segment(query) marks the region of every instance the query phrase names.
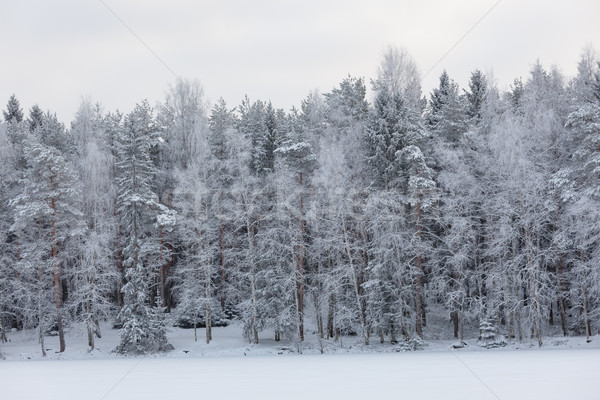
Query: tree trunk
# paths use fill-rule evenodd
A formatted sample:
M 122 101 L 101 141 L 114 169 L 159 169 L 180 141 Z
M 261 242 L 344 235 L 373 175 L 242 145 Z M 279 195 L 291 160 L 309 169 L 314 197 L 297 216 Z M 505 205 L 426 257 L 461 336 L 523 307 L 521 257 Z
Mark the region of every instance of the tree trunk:
M 316 311 L 317 333 L 319 338 L 322 339 L 324 338 L 323 319 L 321 310 L 321 306 L 318 294 L 316 290 L 313 294 L 313 300 L 315 305 Z
M 116 260 L 115 260 L 119 278 L 115 290 L 115 295 L 117 306 L 122 307 L 124 304 L 124 295 L 121 290 L 124 283 L 124 278 L 123 251 L 120 244 L 121 243 L 120 239 L 122 235 L 122 228 L 119 222 L 117 232 L 114 239 L 114 249 L 116 249 Z M 117 209 L 116 201 L 113 207 L 113 214 L 114 218 L 118 221 L 116 209 Z
M 43 306 L 42 307 L 43 301 L 43 272 L 41 264 L 38 270 L 38 314 L 39 334 L 39 338 L 42 354 L 45 358 L 46 354 L 44 339 L 44 333 L 45 327 L 43 321 L 44 321 Z
M 95 346 L 94 341 L 94 334 L 93 330 L 91 326 L 87 325 L 87 331 L 88 341 L 89 351 L 95 350 L 94 349 Z
M 459 306 L 458 302 L 456 299 L 456 292 L 452 301 L 452 308 L 453 310 L 451 314 L 451 318 L 453 323 L 453 328 L 454 338 L 458 338 L 459 334 L 459 322 L 460 324 L 459 318 L 460 318 L 458 310 Z M 452 286 L 455 291 L 458 284 L 459 274 L 455 265 L 452 270 Z M 456 254 L 456 250 L 454 248 L 454 254 Z
M 341 214 L 345 248 L 346 254 L 348 258 L 352 275 L 354 290 L 356 298 L 357 306 L 362 333 L 364 339 L 365 345 L 369 345 L 369 334 L 366 328 L 364 312 L 361 299 L 359 288 L 360 286 L 357 278 L 352 255 L 349 246 L 348 236 L 346 227 L 345 218 L 343 211 Z M 337 338 L 337 332 L 336 335 Z
M 395 344 L 397 343 L 396 332 L 396 327 L 394 323 L 392 322 L 390 325 L 390 343 Z
M 95 334 L 97 338 L 101 338 L 102 336 L 100 325 L 97 313 L 95 311 L 94 313 L 93 320 L 95 327 Z
M 331 294 L 330 298 L 329 299 L 328 309 L 327 326 L 327 333 L 326 338 L 329 339 L 334 337 L 334 323 L 335 301 L 335 294 Z
M 247 226 L 248 248 L 249 257 L 250 261 L 251 287 L 252 313 L 252 329 L 254 344 L 258 344 L 259 340 L 257 326 L 257 311 L 256 288 L 256 276 L 254 256 L 254 250 L 253 225 L 252 225 L 249 217 L 247 217 L 246 222 Z
M 198 339 L 197 332 L 197 321 L 198 317 L 196 314 L 194 317 L 194 340 L 196 343 Z
M 298 278 L 297 287 L 297 312 L 298 334 L 298 339 L 301 343 L 304 339 L 304 243 L 303 245 L 304 237 L 303 203 L 303 195 L 302 191 L 303 179 L 303 173 L 299 172 L 300 197 L 299 208 L 299 231 L 297 255 L 297 274 Z
M 166 300 L 165 277 L 165 268 L 163 260 L 163 228 L 161 224 L 159 227 L 159 262 L 160 290 L 161 306 L 164 307 L 166 306 Z
M 51 202 L 52 215 L 51 226 L 52 260 L 54 267 L 55 302 L 57 314 L 57 322 L 60 346 L 60 352 L 64 352 L 66 346 L 65 341 L 61 310 L 61 296 L 60 273 L 60 266 L 57 255 L 57 250 L 56 219 L 56 209 L 55 198 L 51 197 Z M 53 186 L 53 175 L 50 178 L 50 185 Z
M 224 247 L 225 249 L 224 242 L 224 226 L 223 221 L 220 220 L 220 252 L 221 274 L 221 286 L 220 295 L 221 311 L 225 311 L 226 298 L 225 291 L 225 258 Z
M 423 338 L 423 332 L 422 328 L 423 324 L 423 316 L 422 293 L 423 283 L 422 279 L 423 269 L 422 269 L 420 249 L 417 247 L 417 253 L 415 259 L 416 274 L 415 279 L 415 308 L 416 320 L 415 327 L 417 335 L 421 338 Z M 418 246 L 419 248 L 422 234 L 421 229 L 421 193 L 418 194 L 417 209 L 417 217 L 416 226 L 418 242 Z
M 531 329 L 535 328 L 535 334 L 537 338 L 538 342 L 538 346 L 541 347 L 543 343 L 542 344 L 541 331 L 541 321 L 542 319 L 541 306 L 538 293 L 536 276 L 533 268 L 532 267 L 529 273 L 530 277 L 530 301 L 535 303 L 533 305 L 535 310 L 534 319 L 534 325 Z
M 7 342 L 6 331 L 6 322 L 4 317 L 5 311 L 5 306 L 3 303 L 2 306 L 0 310 L 0 342 L 5 343 L 3 342 Z M 0 287 L 0 291 L 4 292 L 4 287 L 2 287 L 1 289 Z
M 583 295 L 583 306 L 584 320 L 586 336 L 586 340 L 590 341 L 591 331 L 591 327 L 589 313 L 589 305 L 588 298 L 587 285 L 585 281 L 585 277 L 580 274 L 579 277 L 579 281 L 581 282 Z M 581 264 L 584 265 L 584 257 L 581 248 L 578 253 Z
M 519 340 L 520 341 L 524 340 L 523 339 L 523 333 L 521 320 L 521 316 L 519 302 L 520 304 L 519 293 L 519 288 L 517 284 L 515 282 L 515 295 L 516 299 L 515 308 L 515 318 L 518 332 Z
M 212 322 L 211 307 L 210 302 L 212 294 L 211 293 L 211 285 L 210 274 L 207 274 L 206 281 L 205 294 L 206 298 L 205 313 L 206 337 L 206 343 L 209 344 L 212 339 Z
M 562 255 L 559 256 L 558 275 L 558 307 L 561 320 L 561 325 L 563 333 L 563 336 L 567 337 L 567 329 L 566 316 L 564 294 L 563 271 L 564 271 Z
M 458 313 L 457 311 L 453 311 L 451 314 L 451 318 L 453 325 L 453 330 L 454 338 L 458 338 L 459 330 L 459 322 Z
M 583 288 L 583 304 L 584 320 L 585 324 L 586 340 L 590 341 L 591 331 L 591 327 L 589 315 L 589 305 L 588 300 L 587 285 L 584 283 L 582 284 Z
M 172 245 L 167 242 L 167 247 L 169 251 L 170 256 L 167 261 L 166 276 L 166 280 L 168 280 L 168 277 L 172 275 L 173 259 L 175 257 Z M 166 284 L 165 289 L 165 296 L 166 300 L 167 312 L 170 312 L 173 305 L 173 300 L 172 298 L 170 286 Z
M 86 314 L 86 324 L 88 340 L 89 351 L 93 350 L 95 346 L 94 341 L 94 337 L 93 322 L 90 315 L 91 309 L 90 302 L 89 300 L 85 302 Z

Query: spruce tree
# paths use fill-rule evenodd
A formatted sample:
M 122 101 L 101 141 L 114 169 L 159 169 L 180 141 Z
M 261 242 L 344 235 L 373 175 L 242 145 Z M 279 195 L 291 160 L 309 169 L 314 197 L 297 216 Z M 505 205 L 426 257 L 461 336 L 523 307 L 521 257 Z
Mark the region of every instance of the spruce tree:
M 285 137 L 282 144 L 274 152 L 287 166 L 291 181 L 296 183 L 296 190 L 291 191 L 292 197 L 288 197 L 286 202 L 290 200 L 296 202 L 296 208 L 291 204 L 287 207 L 293 207 L 292 215 L 296 221 L 297 231 L 295 235 L 294 257 L 296 262 L 294 299 L 296 306 L 298 341 L 304 341 L 304 303 L 306 275 L 305 267 L 306 259 L 306 225 L 305 216 L 306 188 L 310 174 L 314 168 L 315 158 L 313 148 L 306 138 L 304 132 L 300 131 L 290 130 Z
M 444 118 L 441 116 L 442 108 L 447 104 L 447 100 L 450 94 L 452 82 L 448 75 L 444 69 L 439 79 L 439 84 L 438 88 L 434 88 L 431 94 L 429 103 L 430 107 L 430 112 L 429 112 L 427 121 L 430 126 L 434 127 Z
M 208 139 L 212 160 L 210 169 L 215 178 L 215 195 L 212 202 L 215 215 L 219 223 L 219 260 L 220 266 L 219 295 L 222 311 L 231 312 L 233 305 L 228 300 L 228 292 L 232 292 L 226 267 L 230 263 L 227 256 L 228 248 L 232 246 L 231 240 L 233 228 L 231 215 L 233 204 L 230 188 L 235 178 L 231 172 L 231 159 L 229 145 L 229 136 L 238 134 L 236 117 L 233 110 L 229 109 L 225 101 L 221 98 L 213 108 L 209 120 L 210 129 Z
M 152 284 L 158 272 L 159 247 L 156 238 L 155 224 L 161 207 L 153 187 L 153 179 L 155 169 L 151 156 L 151 149 L 156 140 L 156 132 L 151 109 L 147 102 L 143 100 L 126 118 L 118 139 L 118 189 L 117 210 L 124 235 L 123 254 L 126 284 L 121 288 L 124 295 L 124 304 L 117 319 L 122 323 L 121 334 L 121 341 L 116 350 L 121 353 L 141 353 L 169 350 L 171 346 L 167 342 L 163 308 L 158 305 L 153 297 Z
M 484 74 L 479 70 L 475 70 L 471 75 L 469 83 L 469 90 L 465 94 L 469 104 L 468 112 L 468 116 L 476 121 L 479 121 L 481 117 L 481 111 L 487 92 L 487 80 Z
M 34 132 L 38 127 L 42 126 L 44 119 L 44 114 L 40 107 L 36 104 L 32 106 L 29 112 L 29 116 L 27 120 L 29 127 L 30 132 Z
M 11 123 L 15 122 L 16 123 L 20 123 L 23 119 L 23 112 L 20 106 L 20 103 L 14 94 L 9 98 L 7 105 L 7 109 L 3 113 L 4 118 L 6 122 Z
M 464 97 L 460 95 L 458 84 L 451 79 L 445 70 L 440 78 L 440 83 L 438 88 L 434 89 L 431 95 L 430 106 L 427 118 L 430 129 L 447 143 L 453 143 L 455 146 L 467 129 L 467 105 Z

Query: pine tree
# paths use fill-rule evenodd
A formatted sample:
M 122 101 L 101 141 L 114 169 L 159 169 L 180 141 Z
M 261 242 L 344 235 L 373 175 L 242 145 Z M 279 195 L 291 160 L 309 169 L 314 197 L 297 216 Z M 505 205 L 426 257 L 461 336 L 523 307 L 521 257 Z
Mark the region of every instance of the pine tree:
M 412 272 L 415 282 L 415 308 L 416 322 L 415 329 L 418 336 L 423 338 L 422 327 L 424 323 L 423 318 L 424 312 L 422 303 L 424 296 L 423 290 L 424 284 L 423 280 L 425 268 L 424 265 L 427 252 L 427 240 L 424 236 L 426 231 L 425 219 L 423 214 L 435 203 L 435 189 L 436 185 L 433 179 L 433 172 L 427 165 L 424 156 L 419 147 L 412 145 L 403 149 L 401 154 L 407 165 L 408 184 L 407 199 L 410 209 L 409 213 L 414 227 L 414 237 L 410 242 L 414 244 L 412 251 L 414 255 L 414 268 Z
M 34 136 L 26 141 L 25 156 L 28 167 L 22 186 L 22 192 L 11 201 L 15 211 L 15 220 L 13 228 L 19 236 L 26 237 L 32 241 L 27 244 L 37 246 L 29 252 L 23 252 L 22 263 L 30 265 L 39 265 L 39 288 L 40 293 L 48 289 L 43 284 L 44 275 L 48 274 L 53 276 L 54 301 L 56 312 L 56 322 L 59 336 L 61 353 L 65 350 L 65 344 L 63 324 L 63 291 L 62 286 L 64 265 L 61 265 L 67 257 L 63 254 L 67 241 L 76 241 L 83 233 L 80 194 L 76 176 L 69 164 L 56 148 L 42 144 Z M 40 334 L 43 335 L 43 320 L 48 316 L 39 314 L 38 318 L 40 326 Z M 38 308 L 41 312 L 44 306 L 40 297 Z

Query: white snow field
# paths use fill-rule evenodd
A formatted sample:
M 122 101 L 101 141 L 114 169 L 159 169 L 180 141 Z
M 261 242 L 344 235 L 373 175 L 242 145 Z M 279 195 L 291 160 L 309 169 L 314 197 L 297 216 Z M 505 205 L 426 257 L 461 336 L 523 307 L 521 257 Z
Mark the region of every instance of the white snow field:
M 466 349 L 450 350 L 445 342 L 433 341 L 424 351 L 395 352 L 392 345 L 374 345 L 367 348 L 356 344 L 356 338 L 345 338 L 344 348 L 329 346 L 322 355 L 316 347 L 306 346 L 304 354 L 292 352 L 290 343 L 276 344 L 271 340 L 262 340 L 260 345 L 250 346 L 240 337 L 238 326 L 214 329 L 214 340 L 209 346 L 202 342 L 193 343 L 193 331 L 176 329 L 169 335 L 176 349 L 167 354 L 142 357 L 124 357 L 109 353 L 118 341 L 118 331 L 106 328 L 104 338 L 98 340 L 99 349 L 91 353 L 86 351 L 84 335 L 73 331 L 67 338 L 67 351 L 61 355 L 50 349 L 47 358 L 43 360 L 32 333 L 12 333 L 10 343 L 0 345 L 5 360 L 0 361 L 0 390 L 2 399 L 44 400 L 189 399 L 375 399 L 380 398 L 466 400 L 559 399 L 600 400 L 600 350 L 597 345 L 598 337 L 590 344 L 579 338 L 551 340 L 540 350 L 524 342 L 509 349 L 482 350 L 473 341 Z M 49 336 L 46 347 L 56 349 L 57 339 Z

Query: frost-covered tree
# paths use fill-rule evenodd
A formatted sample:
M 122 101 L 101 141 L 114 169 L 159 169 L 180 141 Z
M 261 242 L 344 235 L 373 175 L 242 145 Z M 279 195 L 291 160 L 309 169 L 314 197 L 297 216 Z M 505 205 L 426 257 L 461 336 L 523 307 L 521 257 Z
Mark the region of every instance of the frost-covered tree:
M 23 120 L 23 112 L 20 106 L 20 103 L 14 94 L 9 98 L 7 105 L 7 109 L 3 112 L 4 120 L 8 123 L 16 122 L 17 124 Z
M 477 273 L 480 269 L 481 240 L 483 224 L 482 209 L 481 204 L 484 199 L 484 190 L 477 174 L 479 157 L 477 157 L 478 142 L 464 137 L 459 146 L 449 145 L 442 141 L 437 142 L 435 153 L 440 171 L 437 177 L 440 196 L 440 218 L 439 223 L 442 229 L 442 245 L 436 249 L 435 254 L 438 264 L 437 270 L 431 280 L 436 292 L 444 295 L 452 323 L 454 337 L 464 340 L 465 325 L 469 317 L 477 319 L 479 305 L 477 296 L 470 292 L 469 287 L 477 287 Z
M 176 288 L 178 303 L 177 312 L 194 327 L 194 336 L 197 341 L 196 328 L 202 323 L 206 328 L 206 342 L 210 343 L 212 336 L 211 332 L 213 315 L 216 308 L 217 297 L 215 291 L 215 280 L 219 270 L 217 262 L 219 245 L 218 226 L 212 212 L 212 197 L 213 190 L 207 165 L 200 160 L 195 164 L 191 164 L 188 169 L 180 173 L 178 185 L 176 189 L 176 205 L 179 210 L 180 215 L 177 227 L 185 250 L 178 271 L 178 278 L 179 282 Z
M 124 304 L 117 319 L 122 323 L 120 343 L 116 350 L 121 353 L 142 353 L 168 350 L 170 346 L 167 341 L 163 309 L 156 301 L 153 290 L 153 282 L 158 274 L 160 249 L 156 239 L 157 227 L 157 217 L 163 209 L 159 203 L 153 187 L 155 168 L 151 158 L 151 149 L 157 139 L 152 110 L 145 100 L 135 108 L 125 119 L 124 126 L 118 137 L 118 174 L 117 185 L 118 191 L 117 210 L 124 235 L 123 256 L 126 283 L 122 289 L 124 296 Z
M 177 227 L 184 250 L 178 274 L 179 282 L 176 288 L 178 293 L 178 313 L 194 327 L 195 339 L 197 341 L 196 328 L 201 322 L 206 328 L 206 344 L 212 340 L 212 322 L 219 316 L 218 297 L 215 289 L 217 276 L 220 271 L 220 227 L 214 212 L 219 209 L 212 203 L 220 200 L 215 195 L 218 187 L 220 170 L 215 168 L 217 160 L 211 153 L 208 131 L 198 139 L 198 146 L 193 160 L 186 169 L 179 173 L 175 194 L 176 204 L 179 214 Z
M 230 194 L 232 198 L 231 219 L 235 229 L 236 245 L 230 254 L 231 258 L 238 264 L 233 273 L 233 285 L 237 293 L 237 307 L 243 327 L 243 334 L 250 343 L 259 344 L 259 331 L 265 327 L 261 317 L 264 306 L 264 302 L 260 294 L 259 279 L 260 265 L 257 233 L 264 217 L 261 213 L 261 203 L 264 193 L 258 177 L 252 172 L 251 163 L 251 151 L 252 147 L 250 138 L 230 130 L 227 136 L 228 160 L 227 167 L 231 174 L 236 176 L 230 187 Z
M 10 98 L 7 104 L 7 109 L 2 112 L 6 123 L 6 133 L 10 143 L 14 146 L 17 153 L 17 157 L 19 160 L 20 167 L 24 167 L 23 152 L 23 147 L 28 131 L 23 120 L 23 112 L 20 106 L 20 103 L 14 94 Z
M 366 99 L 366 86 L 363 78 L 358 78 L 350 76 L 342 80 L 338 87 L 333 88 L 331 92 L 324 95 L 328 109 L 327 107 L 326 119 L 339 128 L 344 128 L 363 123 L 367 119 L 369 110 L 369 105 Z
M 378 71 L 377 79 L 373 83 L 373 88 L 376 93 L 368 134 L 370 146 L 369 160 L 374 170 L 374 180 L 379 187 L 387 189 L 401 187 L 402 169 L 397 157 L 397 152 L 418 140 L 423 135 L 423 128 L 421 118 L 423 107 L 421 97 L 420 79 L 414 61 L 406 51 L 390 48 L 384 55 Z
M 562 99 L 561 88 L 554 83 L 561 81 L 552 78 L 538 63 L 533 67 L 530 77 L 523 87 L 518 108 L 506 113 L 490 133 L 489 144 L 493 159 L 489 160 L 484 183 L 493 194 L 488 196 L 485 207 L 489 213 L 486 249 L 490 269 L 485 271 L 486 276 L 485 311 L 487 316 L 507 323 L 510 337 L 517 335 L 521 339 L 530 332 L 540 346 L 544 343 L 542 338 L 547 327 L 545 317 L 552 314 L 552 304 L 563 295 L 560 291 L 552 290 L 552 285 L 556 280 L 555 271 L 559 271 L 565 256 L 556 235 L 561 231 L 556 229 L 557 214 L 561 208 L 559 198 L 553 184 L 553 176 L 560 168 L 559 162 L 565 159 L 557 153 L 559 140 L 564 134 L 564 107 L 558 99 Z
M 143 352 L 167 349 L 163 308 L 174 311 L 177 322 L 206 327 L 209 342 L 212 328 L 223 319 L 239 319 L 245 338 L 257 344 L 261 330 L 274 331 L 276 340 L 290 338 L 300 345 L 313 316 L 322 352 L 326 340 L 355 334 L 362 343 L 408 340 L 429 336 L 426 322 L 447 320 L 448 334 L 463 340 L 478 333 L 483 341 L 493 325 L 498 335 L 543 343 L 545 335 L 559 333 L 592 336 L 600 327 L 599 229 L 600 69 L 596 52 L 584 49 L 574 79 L 568 80 L 555 68 L 546 69 L 537 61 L 526 78 L 516 80 L 503 96 L 490 78 L 475 69 L 464 91 L 444 72 L 428 100 L 422 97 L 417 66 L 405 50 L 388 48 L 372 81 L 373 105 L 367 103 L 365 80 L 349 76 L 327 94 L 314 91 L 287 113 L 268 102 L 244 100 L 234 109 L 221 100 L 209 112 L 199 83 L 180 79 L 169 89 L 155 119 L 146 101 L 125 117 L 118 112 L 105 114 L 85 99 L 69 129 L 53 114 L 33 105 L 26 120 L 14 95 L 9 101 L 0 124 L 0 341 L 9 329 L 39 328 L 40 337 L 71 322 L 86 323 L 90 348 L 100 333 L 99 320 L 121 307 L 117 323 L 123 326 L 120 352 Z
M 596 323 L 600 331 L 598 298 L 599 294 L 599 275 L 596 267 L 598 254 L 597 250 L 600 237 L 598 229 L 599 216 L 597 212 L 600 190 L 598 152 L 600 144 L 600 101 L 590 101 L 589 97 L 576 105 L 576 109 L 568 115 L 566 122 L 567 131 L 563 145 L 567 153 L 568 161 L 555 175 L 554 181 L 559 187 L 564 206 L 562 223 L 559 230 L 562 240 L 565 260 L 561 260 L 566 264 L 574 282 L 572 288 L 572 300 L 580 311 L 579 326 L 585 327 L 577 331 L 583 331 L 589 337 L 592 333 L 592 320 Z
M 228 278 L 227 266 L 231 265 L 226 254 L 233 245 L 231 241 L 233 234 L 234 227 L 231 220 L 231 210 L 233 206 L 233 201 L 230 191 L 230 187 L 235 179 L 230 168 L 229 137 L 237 134 L 237 119 L 233 110 L 229 109 L 225 101 L 221 98 L 211 111 L 209 119 L 209 129 L 208 140 L 212 161 L 210 166 L 211 172 L 215 177 L 215 194 L 213 198 L 213 211 L 219 223 L 219 259 L 220 269 L 219 296 L 222 311 L 231 312 L 232 304 L 228 301 L 232 287 Z
M 467 129 L 467 105 L 464 97 L 460 94 L 458 84 L 451 79 L 445 70 L 440 78 L 439 87 L 432 91 L 427 118 L 428 124 L 430 128 L 435 134 L 440 136 L 448 143 L 457 143 L 461 138 Z
M 391 206 L 375 207 L 376 214 L 368 216 L 373 223 L 382 220 L 390 220 L 397 223 L 380 224 L 380 228 L 388 228 L 393 230 L 386 233 L 379 229 L 371 229 L 378 235 L 393 235 L 398 238 L 394 245 L 403 247 L 403 251 L 409 249 L 407 253 L 401 254 L 402 259 L 409 258 L 411 263 L 405 264 L 392 260 L 371 260 L 371 264 L 379 266 L 372 269 L 367 286 L 374 291 L 389 283 L 391 277 L 408 273 L 412 277 L 410 283 L 415 322 L 414 328 L 418 336 L 422 337 L 423 316 L 425 312 L 423 305 L 424 271 L 424 261 L 425 253 L 423 235 L 425 228 L 423 215 L 424 205 L 432 202 L 429 192 L 433 184 L 431 172 L 420 148 L 426 135 L 422 121 L 423 104 L 421 100 L 420 79 L 413 61 L 407 53 L 390 49 L 383 58 L 374 87 L 376 95 L 369 133 L 369 140 L 371 144 L 369 162 L 373 169 L 374 185 L 378 190 L 371 197 L 385 199 L 383 203 Z M 375 241 L 371 249 L 371 253 L 389 257 L 398 257 L 399 253 L 391 251 L 381 251 L 376 242 L 386 247 L 391 245 L 385 241 Z M 409 312 L 401 309 L 403 300 L 396 298 L 392 302 L 399 305 L 394 312 Z M 389 310 L 381 309 L 373 312 L 382 318 L 389 314 Z M 393 204 L 402 204 L 403 213 L 399 213 Z M 401 325 L 398 318 L 391 319 L 386 317 L 387 321 L 394 321 L 395 326 Z M 391 327 L 385 327 L 379 322 L 379 329 L 391 331 Z M 389 301 L 381 301 L 377 303 L 386 308 Z M 410 246 L 400 245 L 405 240 L 410 242 Z M 409 270 L 402 270 L 403 264 Z M 403 230 L 397 231 L 401 225 Z
M 423 307 L 424 269 L 424 264 L 430 241 L 426 238 L 427 230 L 424 214 L 434 205 L 436 197 L 435 192 L 436 184 L 433 179 L 434 173 L 427 165 L 425 157 L 418 146 L 412 145 L 403 148 L 401 156 L 405 163 L 408 177 L 407 194 L 406 200 L 408 204 L 408 215 L 413 230 L 410 241 L 414 264 L 411 270 L 415 283 L 415 314 L 416 318 L 415 329 L 418 336 L 423 337 L 422 327 L 424 323 L 423 318 L 425 314 Z
M 349 77 L 343 80 L 331 93 L 325 94 L 326 105 L 325 118 L 327 122 L 319 138 L 315 170 L 311 179 L 312 194 L 309 200 L 307 219 L 309 234 L 307 259 L 312 268 L 309 285 L 313 293 L 313 299 L 317 314 L 317 325 L 320 337 L 337 338 L 348 333 L 358 333 L 364 341 L 368 343 L 369 331 L 367 324 L 366 296 L 363 286 L 365 277 L 367 244 L 364 214 L 360 211 L 363 206 L 367 181 L 365 175 L 365 134 L 368 105 L 365 99 L 366 89 L 362 80 Z
M 471 74 L 469 82 L 469 90 L 464 92 L 468 103 L 468 108 L 467 115 L 478 123 L 481 117 L 482 108 L 485 101 L 488 89 L 487 77 L 479 70 L 474 70 Z
M 283 168 L 286 173 L 292 175 L 280 180 L 296 183 L 287 187 L 289 193 L 283 194 L 286 198 L 285 208 L 291 215 L 289 224 L 295 223 L 298 227 L 293 240 L 295 249 L 293 250 L 296 265 L 294 298 L 296 307 L 296 317 L 298 337 L 299 342 L 304 340 L 304 303 L 306 272 L 306 232 L 305 209 L 306 195 L 305 190 L 310 173 L 314 167 L 315 157 L 313 148 L 307 138 L 307 131 L 297 131 L 293 128 L 288 130 L 280 146 L 275 150 L 276 154 L 287 167 Z M 307 112 L 311 107 L 305 102 Z M 318 122 L 312 120 L 313 124 L 318 126 Z M 311 117 L 305 114 L 307 121 Z M 282 192 L 285 188 L 281 186 Z
M 85 232 L 75 244 L 77 257 L 76 266 L 69 272 L 73 287 L 69 300 L 69 307 L 74 319 L 86 323 L 88 344 L 92 351 L 95 346 L 95 337 L 101 338 L 100 319 L 110 317 L 114 308 L 112 297 L 116 289 L 119 276 L 118 271 L 114 266 L 113 247 L 117 237 L 117 226 L 115 215 L 116 190 L 113 173 L 114 159 L 103 130 L 102 116 L 98 106 L 93 106 L 89 100 L 83 100 L 71 128 L 71 134 L 75 137 L 77 160 L 76 168 L 79 174 L 82 187 L 82 209 L 86 226 Z
M 203 88 L 197 80 L 189 80 L 179 78 L 168 90 L 163 104 L 159 109 L 157 117 L 158 142 L 153 151 L 153 159 L 157 168 L 155 172 L 156 192 L 160 203 L 168 208 L 172 208 L 175 188 L 177 184 L 177 174 L 196 162 L 201 151 L 207 130 L 207 107 Z M 172 288 L 170 283 L 176 260 L 176 250 L 179 246 L 179 239 L 176 230 L 167 225 L 158 224 L 159 257 L 161 261 L 159 271 L 159 292 L 161 299 L 161 303 L 169 309 L 174 305 Z
M 7 334 L 14 318 L 15 309 L 12 299 L 16 292 L 14 285 L 15 275 L 14 267 L 15 261 L 15 252 L 14 239 L 11 235 L 10 228 L 12 224 L 12 215 L 8 206 L 9 196 L 9 187 L 6 183 L 0 186 L 0 293 L 0 342 L 4 342 L 8 341 Z M 11 148 L 4 123 L 0 123 L 0 181 L 5 182 L 11 182 L 11 166 Z
M 159 113 L 164 137 L 162 138 L 165 143 L 164 156 L 172 168 L 185 169 L 189 163 L 193 161 L 198 153 L 202 134 L 206 127 L 206 107 L 203 88 L 198 81 L 179 79 L 168 90 L 164 104 Z
M 29 128 L 30 132 L 34 132 L 38 127 L 41 127 L 44 121 L 44 114 L 41 108 L 36 104 L 30 108 L 29 115 L 27 121 Z
M 28 167 L 21 185 L 22 189 L 21 193 L 10 201 L 15 213 L 13 229 L 19 237 L 27 237 L 28 241 L 20 253 L 21 262 L 25 268 L 31 266 L 38 269 L 39 277 L 38 289 L 40 293 L 47 290 L 43 282 L 51 276 L 53 284 L 55 312 L 55 321 L 59 336 L 61 352 L 65 350 L 65 344 L 63 324 L 63 271 L 69 255 L 64 251 L 68 241 L 75 241 L 83 234 L 80 198 L 80 190 L 77 177 L 68 161 L 56 148 L 43 144 L 35 137 L 30 137 L 25 144 L 25 157 Z M 43 321 L 48 319 L 48 315 L 41 315 L 44 305 L 40 297 L 38 321 L 41 336 L 45 330 Z
M 274 171 L 275 156 L 274 152 L 280 143 L 282 133 L 279 128 L 281 124 L 281 120 L 280 115 L 270 102 L 266 104 L 259 100 L 251 104 L 248 98 L 246 97 L 239 108 L 240 115 L 239 124 L 239 131 L 251 140 L 252 146 L 252 157 L 251 166 L 254 172 L 260 175 L 265 175 Z
M 439 84 L 437 88 L 434 88 L 430 96 L 429 105 L 430 110 L 427 117 L 427 123 L 434 127 L 441 121 L 443 121 L 443 117 L 440 114 L 443 107 L 447 104 L 447 100 L 450 94 L 454 82 L 450 78 L 447 72 L 444 70 L 440 76 L 439 80 Z

